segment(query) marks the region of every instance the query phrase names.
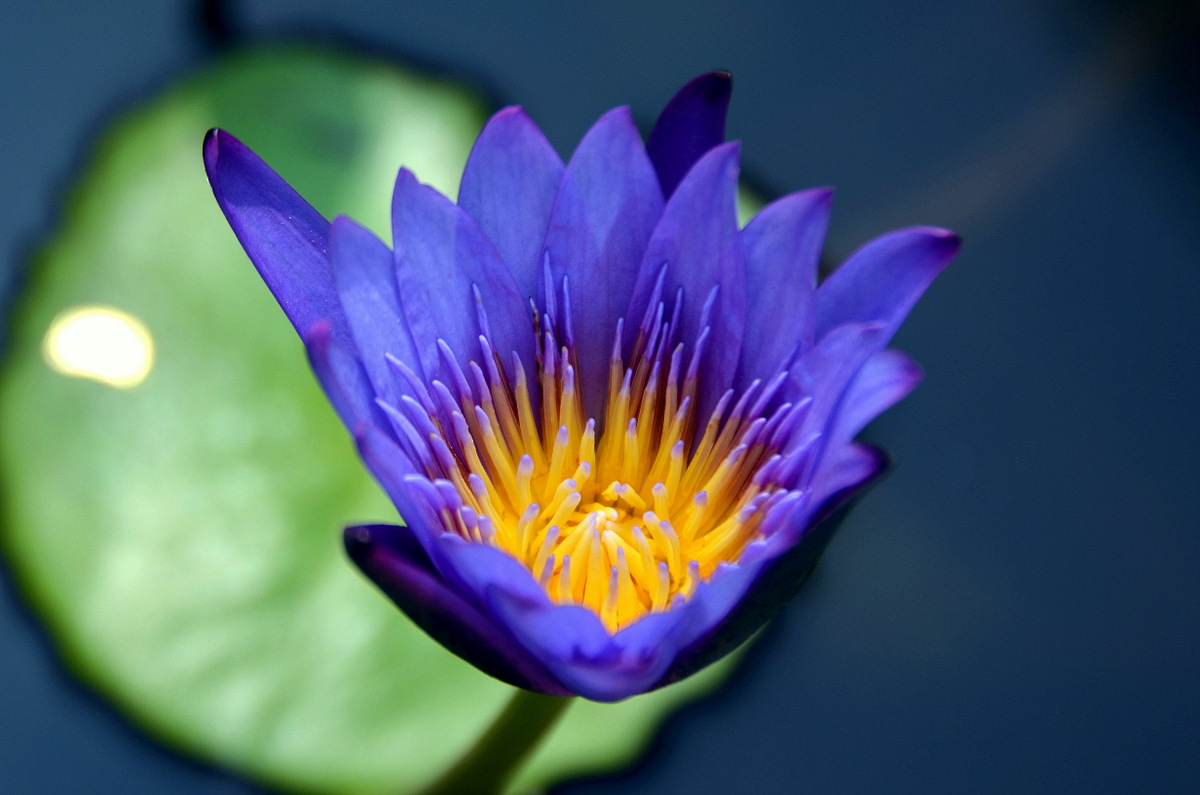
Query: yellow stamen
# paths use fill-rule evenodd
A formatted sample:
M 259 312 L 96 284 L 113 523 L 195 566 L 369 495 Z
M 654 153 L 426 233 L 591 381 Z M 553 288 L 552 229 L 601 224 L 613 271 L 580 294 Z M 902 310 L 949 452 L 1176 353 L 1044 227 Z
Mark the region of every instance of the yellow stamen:
M 438 505 L 445 528 L 473 541 L 495 545 L 523 562 L 553 602 L 588 606 L 611 632 L 616 632 L 648 614 L 691 598 L 722 562 L 734 562 L 761 533 L 768 499 L 782 488 L 754 474 L 781 450 L 767 446 L 766 418 L 746 415 L 756 385 L 735 405 L 732 391 L 722 396 L 709 417 L 698 416 L 703 372 L 693 353 L 686 380 L 679 379 L 687 357 L 660 305 L 637 335 L 633 357 L 623 362 L 619 329 L 607 370 L 607 398 L 602 418 L 587 418 L 583 405 L 584 385 L 575 352 L 559 345 L 552 321 L 544 317 L 533 378 L 515 356 L 508 374 L 498 354 L 482 339 L 485 368 L 471 363 L 465 379 L 443 350 L 452 378 L 434 385 L 438 403 L 406 403 L 408 411 L 430 411 L 413 422 L 428 432 L 430 456 L 423 464 L 432 478 L 449 482 L 462 496 L 457 513 Z M 540 390 L 537 413 L 530 387 Z M 437 433 L 450 433 L 453 447 Z

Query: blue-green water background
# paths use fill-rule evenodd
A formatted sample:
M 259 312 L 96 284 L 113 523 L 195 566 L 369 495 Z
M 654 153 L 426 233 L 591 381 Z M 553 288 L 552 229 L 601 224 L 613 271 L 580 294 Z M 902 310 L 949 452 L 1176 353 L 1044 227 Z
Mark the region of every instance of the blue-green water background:
M 913 222 L 953 226 L 966 237 L 966 250 L 932 289 L 896 340 L 928 370 L 924 386 L 869 431 L 898 458 L 894 475 L 862 504 L 832 545 L 817 575 L 725 693 L 674 720 L 645 764 L 620 779 L 565 787 L 564 792 L 1196 791 L 1200 779 L 1200 530 L 1197 523 L 1200 284 L 1200 194 L 1196 95 L 1195 18 L 1155 23 L 1161 9 L 995 0 L 973 3 L 606 2 L 338 2 L 259 0 L 226 3 L 225 24 L 205 27 L 198 3 L 141 0 L 112 4 L 57 2 L 6 5 L 0 12 L 1 146 L 0 282 L 11 283 L 36 241 L 52 227 L 63 191 L 106 119 L 207 59 L 222 34 L 247 43 L 299 36 L 352 43 L 460 75 L 500 102 L 522 102 L 565 155 L 600 111 L 627 102 L 644 125 L 678 86 L 698 71 L 726 67 L 736 75 L 729 135 L 744 140 L 745 172 L 770 193 L 832 183 L 839 189 L 827 253 L 837 260 L 874 233 Z M 65 676 L 48 642 L 0 578 L 0 791 L 242 793 L 253 787 L 164 752 Z

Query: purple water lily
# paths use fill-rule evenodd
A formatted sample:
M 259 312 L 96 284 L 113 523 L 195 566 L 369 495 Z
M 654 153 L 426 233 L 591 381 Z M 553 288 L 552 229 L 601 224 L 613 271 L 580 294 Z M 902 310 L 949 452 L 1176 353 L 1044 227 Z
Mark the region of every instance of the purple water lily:
M 792 596 L 828 541 L 830 516 L 882 472 L 883 455 L 852 440 L 866 423 L 911 391 L 921 376 L 914 362 L 886 345 L 913 304 L 960 247 L 957 237 L 942 229 L 910 227 L 865 244 L 818 287 L 817 269 L 832 193 L 818 188 L 782 197 L 739 230 L 736 215 L 739 145 L 723 142 L 730 76 L 714 72 L 693 80 L 668 104 L 644 146 L 626 107 L 598 119 L 566 165 L 521 108 L 503 108 L 484 126 L 464 170 L 457 205 L 402 168 L 392 200 L 393 248 L 347 217 L 327 222 L 251 151 L 224 131 L 211 131 L 203 146 L 209 181 L 232 228 L 303 340 L 319 381 L 408 526 L 372 525 L 346 529 L 349 554 L 371 580 L 431 636 L 490 675 L 532 691 L 612 702 L 679 680 L 735 648 Z

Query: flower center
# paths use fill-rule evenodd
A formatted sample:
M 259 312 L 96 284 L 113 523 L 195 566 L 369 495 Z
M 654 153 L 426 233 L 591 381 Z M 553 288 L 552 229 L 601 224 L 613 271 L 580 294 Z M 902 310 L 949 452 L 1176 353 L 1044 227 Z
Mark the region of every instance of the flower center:
M 793 457 L 779 454 L 804 413 L 804 405 L 782 404 L 766 412 L 786 373 L 764 386 L 754 381 L 733 406 L 734 391 L 724 394 L 702 426 L 698 421 L 700 366 L 707 334 L 702 332 L 683 374 L 684 349 L 659 305 L 655 315 L 642 324 L 627 361 L 621 354 L 622 326 L 618 324 L 610 362 L 602 434 L 585 413 L 570 327 L 556 331 L 551 309 L 542 317 L 536 381 L 532 389 L 520 360 L 513 356 L 513 381 L 485 337 L 480 337 L 485 368 L 470 362 L 474 392 L 444 344 L 443 360 L 457 385 L 458 399 L 439 381 L 431 384 L 443 411 L 420 411 L 416 400 L 407 400 L 412 429 L 423 426 L 431 455 L 420 456 L 433 483 L 451 485 L 458 498 L 439 510 L 445 530 L 502 549 L 524 563 L 555 603 L 587 606 L 614 632 L 643 616 L 685 599 L 724 562 L 735 562 L 758 535 L 766 513 L 792 493 L 779 485 Z

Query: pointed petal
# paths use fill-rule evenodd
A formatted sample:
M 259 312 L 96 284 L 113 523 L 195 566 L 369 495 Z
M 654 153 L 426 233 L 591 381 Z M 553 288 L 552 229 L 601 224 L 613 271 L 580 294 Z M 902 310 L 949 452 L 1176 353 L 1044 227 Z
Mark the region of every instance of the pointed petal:
M 737 385 L 746 385 L 756 378 L 769 379 L 785 368 L 797 346 L 812 346 L 816 322 L 815 304 L 817 269 L 828 223 L 833 193 L 830 188 L 819 188 L 784 196 L 760 211 L 741 232 L 747 277 L 747 319 Z
M 724 142 L 726 116 L 732 89 L 732 78 L 728 72 L 716 71 L 698 76 L 685 85 L 668 103 L 659 117 L 647 141 L 646 148 L 656 170 L 664 196 L 670 197 L 689 170 L 708 150 Z
M 545 245 L 548 252 L 552 285 L 540 285 L 541 304 L 545 306 L 546 290 L 561 290 L 563 276 L 568 277 L 574 329 L 586 409 L 590 417 L 598 416 L 607 384 L 607 370 L 613 330 L 626 311 L 646 244 L 662 212 L 663 202 L 659 184 L 627 107 L 609 111 L 588 131 L 568 164 L 551 214 Z
M 551 210 L 564 170 L 563 162 L 539 128 L 520 107 L 508 107 L 496 113 L 482 130 L 469 156 L 461 181 L 458 204 L 476 223 L 493 244 L 515 279 L 522 297 L 536 298 L 538 277 L 542 263 L 542 251 Z
M 490 590 L 502 591 L 519 600 L 553 606 L 547 594 L 535 580 L 527 568 L 511 554 L 490 545 L 468 541 L 452 533 L 444 533 L 437 540 L 440 549 L 438 567 L 444 578 L 459 585 L 462 590 L 476 595 L 482 605 L 486 593 Z
M 541 664 L 480 609 L 445 584 L 409 528 L 385 525 L 347 527 L 344 538 L 348 555 L 370 579 L 425 632 L 448 649 L 486 673 L 511 685 L 554 695 L 572 695 L 548 673 Z
M 915 227 L 888 233 L 866 244 L 837 269 L 817 290 L 817 337 L 821 337 L 837 326 L 854 322 L 877 322 L 883 324 L 885 331 L 883 343 L 887 343 L 925 289 L 957 253 L 962 242 L 958 236 L 946 230 L 929 227 Z
M 869 445 L 852 443 L 838 445 L 826 451 L 820 468 L 816 473 L 810 486 L 814 502 L 820 504 L 836 499 L 841 495 L 858 492 L 864 484 L 882 474 L 888 465 L 887 456 L 879 449 Z
M 625 330 L 627 346 L 633 341 L 663 265 L 667 265 L 662 296 L 671 302 L 681 288 L 684 294 L 678 338 L 690 347 L 698 339 L 704 305 L 714 287 L 720 288 L 708 322 L 712 330 L 705 359 L 699 415 L 706 418 L 719 397 L 731 386 L 738 364 L 746 320 L 746 295 L 745 266 L 738 234 L 736 208 L 739 144 L 733 142 L 716 147 L 705 154 L 688 174 L 668 202 L 648 244 L 628 311 Z
M 694 613 L 698 619 L 693 621 L 695 628 L 684 638 L 667 673 L 655 684 L 656 688 L 681 680 L 730 653 L 743 643 L 762 623 L 757 624 L 743 633 L 730 632 L 727 625 L 759 578 L 763 569 L 770 565 L 771 560 L 759 560 L 744 566 L 722 566 L 723 571 L 698 587 L 690 600 L 679 609 Z
M 330 238 L 330 256 L 341 303 L 345 310 L 353 339 L 376 394 L 390 404 L 397 406 L 399 395 L 412 391 L 398 383 L 385 358 L 389 353 L 419 373 L 420 367 L 415 346 L 402 312 L 396 287 L 394 260 L 391 250 L 368 230 L 350 219 L 339 216 L 333 221 Z
M 560 682 L 574 693 L 595 701 L 614 702 L 646 691 L 666 672 L 673 657 L 674 647 L 669 643 L 636 643 L 642 651 L 628 653 L 614 641 L 593 611 L 580 606 L 533 603 L 498 590 L 489 592 L 489 601 L 496 615 Z M 659 638 L 674 625 L 676 617 L 666 613 L 643 618 L 631 630 L 648 621 L 640 630 Z
M 847 390 L 830 438 L 847 443 L 866 425 L 911 392 L 919 383 L 923 375 L 920 367 L 907 355 L 895 349 L 888 349 L 875 353 L 867 359 Z
M 440 519 L 429 504 L 419 493 L 417 488 L 410 482 L 413 477 L 425 477 L 386 432 L 376 425 L 363 422 L 354 432 L 355 440 L 360 456 L 372 475 L 384 490 L 406 524 L 436 566 L 440 554 L 437 544 L 437 537 L 444 532 Z
M 479 359 L 479 309 L 472 289 L 477 286 L 492 335 L 491 343 L 506 361 L 515 350 L 531 373 L 534 367 L 533 340 L 528 305 L 495 249 L 470 217 L 436 190 L 418 182 L 412 173 L 403 168 L 398 175 L 392 206 L 397 282 L 402 304 L 425 375 L 431 378 L 440 368 L 437 339 L 445 339 L 464 369 L 470 360 Z
M 446 581 L 468 594 L 552 674 L 554 678 L 575 693 L 597 701 L 615 701 L 644 691 L 664 674 L 680 644 L 679 639 L 691 627 L 684 620 L 701 616 L 672 611 L 645 618 L 612 637 L 592 610 L 576 606 L 554 604 L 524 566 L 509 555 L 491 546 L 471 543 L 447 533 L 436 540 L 440 552 L 437 567 Z
M 312 369 L 333 407 L 347 428 L 353 433 L 361 425 L 370 423 L 387 425 L 375 403 L 375 391 L 369 377 L 358 358 L 334 338 L 329 323 L 323 320 L 315 322 L 304 336 L 304 341 Z
M 831 431 L 848 386 L 858 373 L 867 359 L 879 349 L 885 329 L 877 323 L 843 325 L 827 335 L 789 367 L 789 400 L 793 401 L 811 396 L 812 402 L 801 426 L 793 437 L 794 443 L 801 444 L 815 433 L 821 435 L 818 454 L 813 457 L 811 464 L 796 483 L 784 484 L 791 488 L 805 488 L 814 473 L 822 464 L 823 451 L 838 443 L 831 439 Z
M 780 533 L 796 540 L 792 544 L 745 567 L 746 573 L 732 575 L 735 580 L 727 586 L 732 590 L 742 585 L 736 580 L 748 575 L 753 578 L 735 607 L 707 633 L 678 654 L 670 670 L 654 687 L 661 687 L 678 681 L 717 661 L 738 647 L 778 614 L 798 591 L 817 564 L 828 543 L 857 499 L 882 474 L 882 463 L 872 477 L 858 483 L 856 487 L 834 495 L 815 511 L 796 515 L 797 526 Z
M 501 550 L 486 545 L 470 543 L 447 533 L 438 539 L 442 563 L 438 567 L 444 578 L 475 598 L 481 606 L 512 634 L 515 639 L 573 692 L 595 699 L 597 693 L 580 691 L 579 668 L 599 667 L 601 676 L 615 676 L 619 655 L 609 634 L 593 611 L 582 607 L 555 604 L 522 564 Z M 642 690 L 655 680 L 642 683 Z M 582 683 L 586 691 L 587 680 L 584 676 Z
M 237 139 L 222 130 L 213 129 L 206 136 L 203 149 L 206 172 L 215 197 L 242 246 L 298 333 L 303 336 L 317 320 L 327 320 L 332 336 L 341 344 L 350 345 L 348 326 L 338 299 L 326 253 L 330 224 L 259 157 Z

